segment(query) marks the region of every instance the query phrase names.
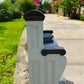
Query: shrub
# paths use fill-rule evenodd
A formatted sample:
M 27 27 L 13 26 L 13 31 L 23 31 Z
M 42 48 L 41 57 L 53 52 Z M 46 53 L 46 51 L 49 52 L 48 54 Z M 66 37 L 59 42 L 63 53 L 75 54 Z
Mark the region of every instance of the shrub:
M 16 19 L 20 19 L 21 18 L 21 14 L 19 10 L 15 8 L 13 11 L 13 17 L 11 18 Z
M 0 12 L 0 21 L 7 21 L 12 20 L 12 13 L 10 13 L 5 9 L 1 9 Z
M 21 17 L 21 13 L 18 11 L 13 11 L 13 19 L 20 19 Z
M 50 4 L 46 1 L 42 6 L 43 11 L 46 12 L 44 11 L 49 10 L 49 13 L 51 11 L 51 7 Z
M 12 16 L 13 14 L 11 8 L 12 10 L 11 5 L 11 4 L 5 1 L 6 2 L 0 3 L 0 21 L 7 21 L 12 20 Z
M 21 18 L 21 14 L 19 8 L 18 10 L 18 6 L 17 8 L 16 5 L 11 3 L 11 0 L 5 0 L 4 2 L 0 3 L 0 21 L 9 21 L 13 19 L 17 19 Z
M 35 5 L 34 1 L 32 0 L 20 0 L 22 1 L 18 0 L 20 1 L 15 2 L 19 4 L 19 7 L 20 11 L 24 12 L 24 13 L 30 10 L 34 9 Z
M 21 15 L 18 4 L 14 3 L 16 4 L 13 4 L 12 10 L 13 14 L 13 17 L 11 18 L 16 19 L 20 19 L 21 17 Z

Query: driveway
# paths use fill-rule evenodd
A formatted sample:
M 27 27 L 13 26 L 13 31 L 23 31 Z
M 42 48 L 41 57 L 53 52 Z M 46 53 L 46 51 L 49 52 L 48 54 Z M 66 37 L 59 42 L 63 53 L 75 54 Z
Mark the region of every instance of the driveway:
M 75 20 L 72 20 L 65 17 L 59 17 L 56 15 L 51 14 L 47 14 L 46 17 L 45 21 L 44 22 L 44 29 L 50 29 L 54 31 L 54 35 L 59 45 L 60 46 L 65 48 L 67 53 L 66 52 L 67 62 L 67 66 L 62 78 L 66 79 L 70 81 L 72 81 L 76 84 L 84 84 L 84 22 Z

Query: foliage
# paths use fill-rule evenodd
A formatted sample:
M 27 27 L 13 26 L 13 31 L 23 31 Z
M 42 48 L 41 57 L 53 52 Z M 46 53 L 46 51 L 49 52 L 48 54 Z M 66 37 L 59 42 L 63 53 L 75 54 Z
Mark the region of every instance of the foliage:
M 11 1 L 13 5 L 16 1 L 17 0 L 11 0 Z
M 39 10 L 40 10 L 40 4 L 36 4 L 36 9 Z
M 42 6 L 43 11 L 46 12 L 44 11 L 49 10 L 50 12 L 51 8 L 50 4 L 49 4 L 46 0 Z
M 18 11 L 13 11 L 13 19 L 20 19 L 21 17 L 21 13 Z
M 0 21 L 7 21 L 12 20 L 12 13 L 9 12 L 5 9 L 1 9 L 0 12 Z
M 16 62 L 16 58 L 18 45 L 22 31 L 23 31 L 25 24 L 25 20 L 24 22 L 23 18 L 19 19 L 16 19 L 9 22 L 0 22 L 0 84 L 13 84 L 14 73 L 15 69 Z
M 18 8 L 17 6 L 16 8 L 16 5 L 11 3 L 11 0 L 5 0 L 4 2 L 0 3 L 0 21 L 9 21 L 13 19 L 21 18 L 21 14 Z
M 12 7 L 13 16 L 11 17 L 14 19 L 20 19 L 21 18 L 21 14 L 19 8 L 16 4 L 13 4 Z
M 5 21 L 12 20 L 12 16 L 13 14 L 11 8 L 12 10 L 11 3 L 6 1 L 2 3 L 0 3 L 0 21 Z
M 15 3 L 18 5 L 19 5 L 19 10 L 25 13 L 26 12 L 30 10 L 34 9 L 35 5 L 34 1 L 32 0 L 19 0 Z
M 75 12 L 77 12 L 77 8 L 79 8 L 81 4 L 80 0 L 59 0 L 59 2 L 57 6 L 59 7 L 57 8 L 62 8 L 64 12 L 64 14 L 70 16 L 74 16 L 74 18 L 77 17 L 78 14 Z M 56 7 L 55 8 L 56 10 Z
M 59 4 L 55 4 L 54 7 L 54 9 L 58 10 L 59 6 Z
M 80 0 L 60 0 L 59 3 L 59 7 L 67 9 L 66 10 L 66 12 L 68 7 L 69 9 L 67 10 L 71 9 L 75 9 L 79 7 L 80 7 Z
M 80 8 L 81 4 L 80 0 L 73 0 L 75 1 L 71 1 L 72 6 L 71 17 L 71 18 L 75 19 L 79 19 L 80 17 Z M 79 12 L 77 12 L 77 8 L 79 8 Z
M 14 8 L 13 10 L 13 14 L 12 18 L 15 19 L 20 19 L 21 18 L 21 14 L 19 9 L 18 8 Z
M 80 7 L 80 0 L 72 0 L 71 2 L 73 6 L 72 8 L 75 9 L 79 7 Z

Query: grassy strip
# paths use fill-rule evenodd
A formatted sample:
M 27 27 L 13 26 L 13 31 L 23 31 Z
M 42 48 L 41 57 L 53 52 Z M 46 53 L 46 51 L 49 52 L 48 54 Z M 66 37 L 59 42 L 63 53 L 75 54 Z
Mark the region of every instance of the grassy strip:
M 14 73 L 15 69 L 16 62 L 17 50 L 20 39 L 20 37 L 24 28 L 25 24 L 25 20 L 24 22 L 23 18 L 19 19 L 16 19 L 9 22 L 0 22 L 0 84 L 13 84 Z
M 80 20 L 83 21 L 84 21 L 84 16 L 80 16 Z

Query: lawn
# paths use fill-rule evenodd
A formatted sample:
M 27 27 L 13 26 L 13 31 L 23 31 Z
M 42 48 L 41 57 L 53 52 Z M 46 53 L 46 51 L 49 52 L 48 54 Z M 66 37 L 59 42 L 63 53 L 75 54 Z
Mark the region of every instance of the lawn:
M 25 25 L 25 20 L 24 22 L 23 18 L 19 19 L 16 19 L 9 22 L 0 22 L 0 84 L 13 84 L 14 73 L 16 64 L 17 50 L 21 35 Z
M 80 16 L 80 20 L 83 21 L 84 21 L 84 16 Z

